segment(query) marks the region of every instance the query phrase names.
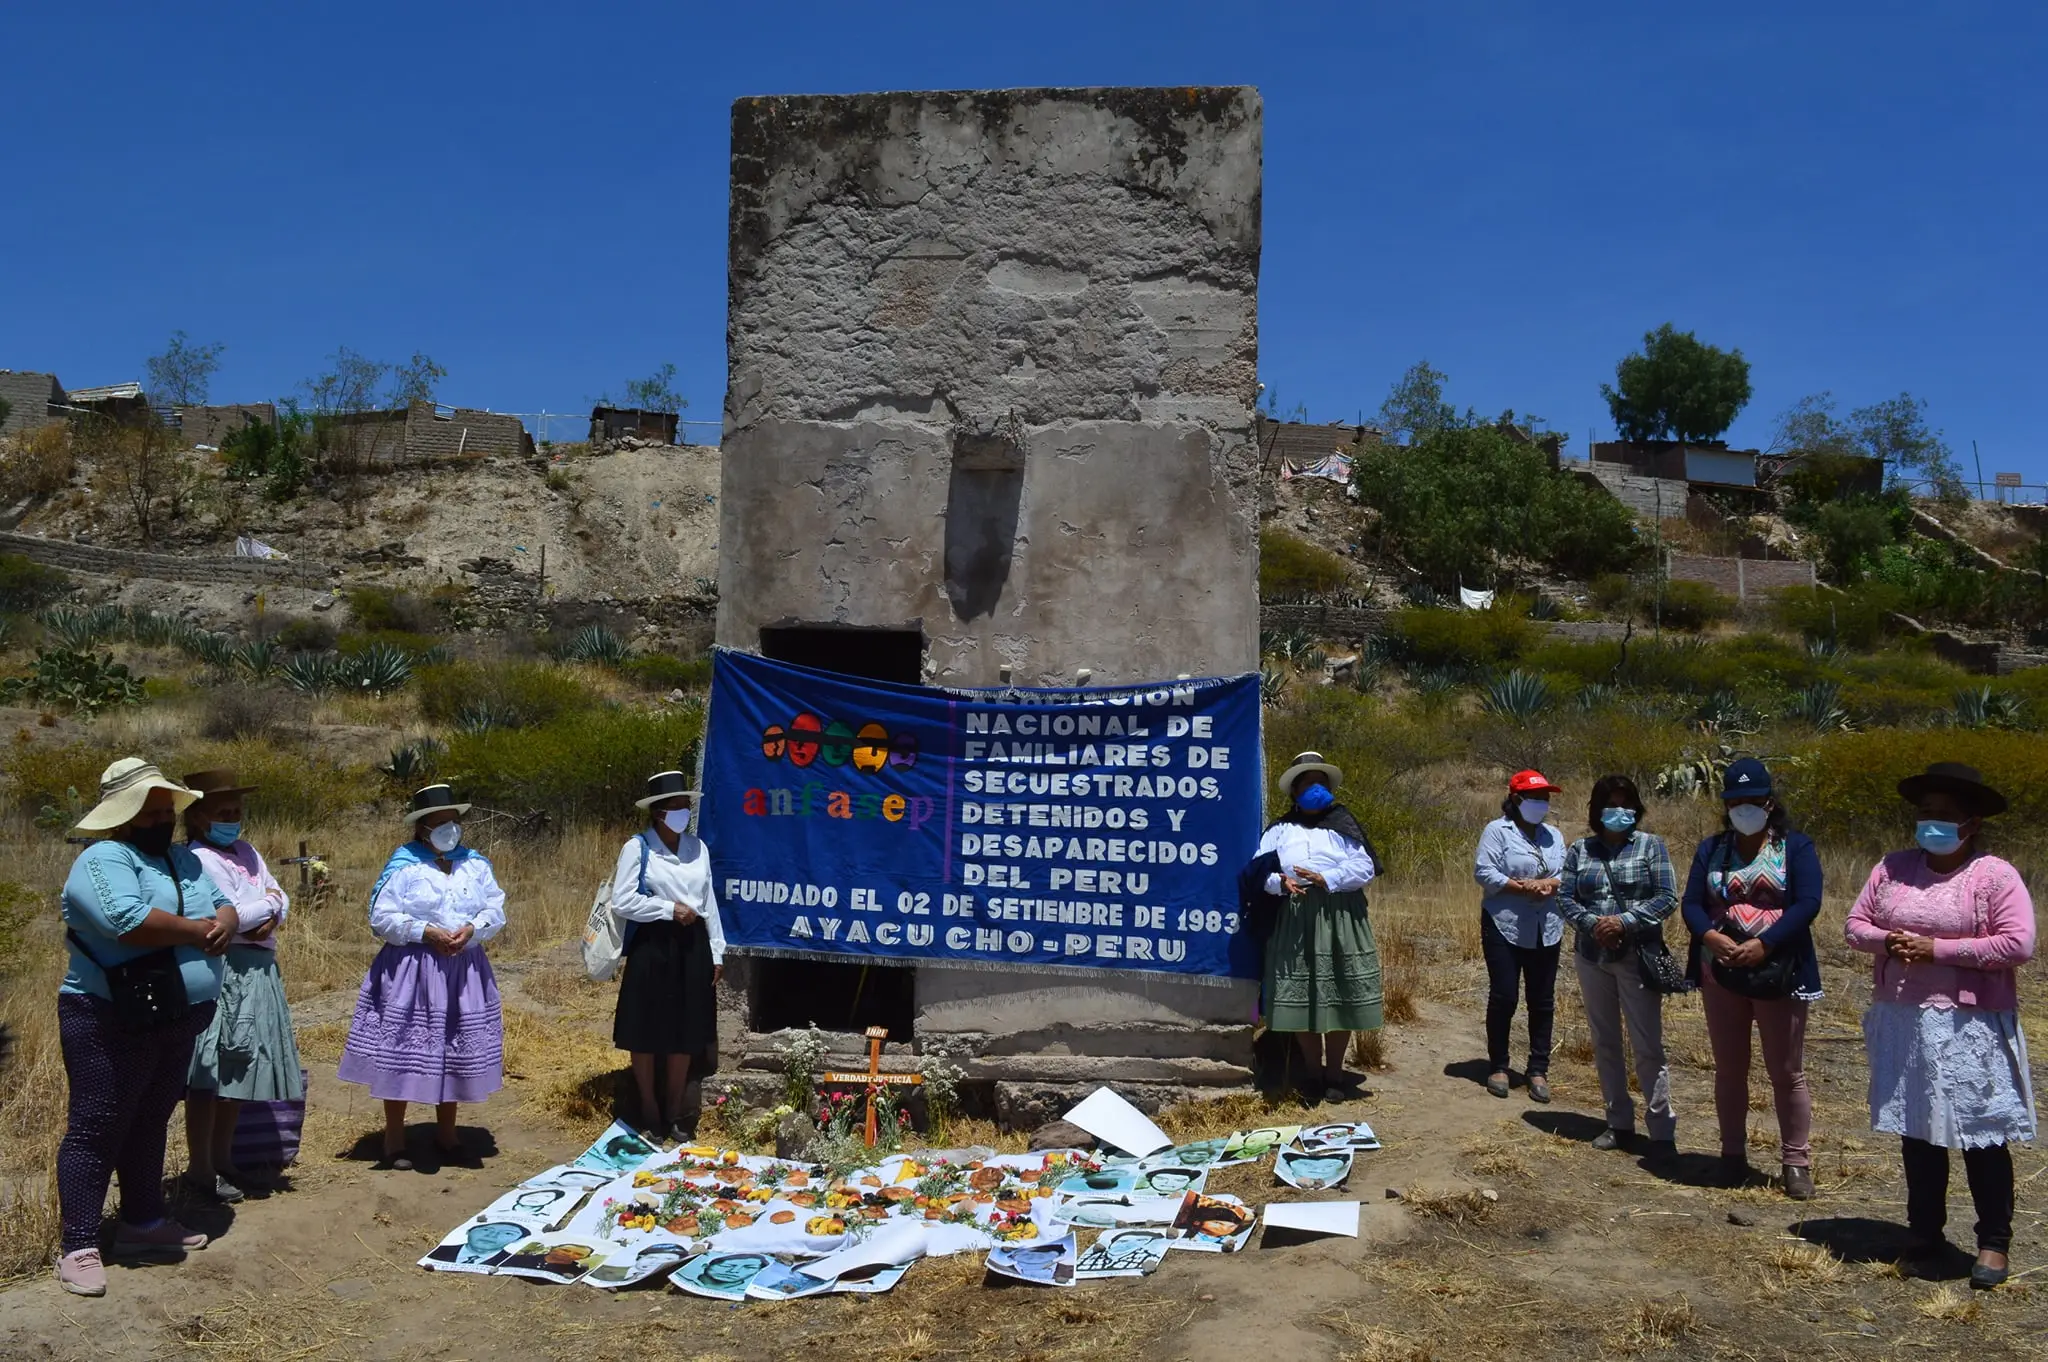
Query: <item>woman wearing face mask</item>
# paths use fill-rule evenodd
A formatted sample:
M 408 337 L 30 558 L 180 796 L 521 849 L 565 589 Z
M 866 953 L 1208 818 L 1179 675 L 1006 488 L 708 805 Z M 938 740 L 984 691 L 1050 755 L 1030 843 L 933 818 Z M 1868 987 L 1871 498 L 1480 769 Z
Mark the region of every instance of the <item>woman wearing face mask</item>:
M 240 835 L 246 796 L 257 787 L 237 785 L 232 771 L 209 770 L 184 776 L 183 784 L 201 795 L 184 813 L 187 844 L 217 888 L 235 903 L 240 929 L 225 952 L 220 998 L 214 1017 L 195 1045 L 186 1101 L 186 1126 L 189 1166 L 183 1182 L 188 1191 L 205 1200 L 238 1203 L 255 1178 L 234 1166 L 232 1151 L 237 1115 L 242 1101 L 299 1101 L 305 1095 L 290 1013 L 276 961 L 276 936 L 290 903 L 259 853 Z
M 189 850 L 172 844 L 178 812 L 198 797 L 137 757 L 110 764 L 101 777 L 98 803 L 76 827 L 99 838 L 77 856 L 64 886 L 62 908 L 70 962 L 56 1002 L 61 1049 L 69 1088 L 68 1124 L 56 1158 L 62 1228 L 56 1277 L 64 1291 L 80 1296 L 103 1296 L 107 1281 L 100 1250 L 101 1221 L 110 1180 L 118 1173 L 121 1201 L 112 1248 L 115 1255 L 181 1253 L 205 1248 L 209 1238 L 167 1218 L 162 1179 L 169 1119 L 185 1088 L 195 1038 L 209 1023 L 219 990 L 220 957 L 240 928 L 235 910 Z
M 1635 783 L 1625 775 L 1608 775 L 1594 783 L 1587 816 L 1593 835 L 1577 839 L 1567 853 L 1558 894 L 1559 909 L 1576 932 L 1575 963 L 1605 1105 L 1607 1129 L 1593 1139 L 1593 1148 L 1610 1151 L 1632 1141 L 1636 1119 L 1623 1048 L 1624 1024 L 1634 1053 L 1636 1079 L 1645 1097 L 1652 1156 L 1667 1160 L 1675 1154 L 1675 1113 L 1671 1104 L 1661 1016 L 1662 995 L 1644 986 L 1637 947 L 1661 935 L 1663 924 L 1679 903 L 1675 875 L 1663 840 L 1639 828 L 1644 808 Z
M 626 922 L 625 963 L 615 1016 L 614 1045 L 628 1052 L 640 1102 L 641 1125 L 649 1134 L 694 1140 L 694 1124 L 685 1095 L 715 1068 L 717 1047 L 715 986 L 721 977 L 725 942 L 713 888 L 707 847 L 689 831 L 694 792 L 680 771 L 665 771 L 648 778 L 646 795 L 635 804 L 650 814 L 650 826 L 622 846 L 611 883 L 613 912 Z
M 485 856 L 461 845 L 460 817 L 472 806 L 456 802 L 449 786 L 439 783 L 416 792 L 406 817 L 415 838 L 396 850 L 371 891 L 371 929 L 384 943 L 362 985 L 337 1075 L 344 1081 L 364 1084 L 385 1106 L 382 1168 L 408 1169 L 405 1117 L 408 1102 L 432 1103 L 437 1110 L 436 1146 L 441 1160 L 479 1168 L 481 1161 L 461 1144 L 455 1125 L 458 1102 L 479 1102 L 502 1086 L 502 1023 L 499 993 L 482 945 L 505 927 L 504 895 Z
M 1564 924 L 1556 897 L 1565 855 L 1564 838 L 1546 822 L 1551 796 L 1561 791 L 1536 770 L 1524 770 L 1512 776 L 1500 818 L 1485 827 L 1475 857 L 1475 877 L 1483 890 L 1480 931 L 1489 982 L 1486 1023 L 1490 1073 L 1485 1086 L 1495 1097 L 1506 1098 L 1510 1092 L 1510 1032 L 1520 990 L 1526 988 L 1529 1042 L 1527 1077 L 1530 1099 L 1544 1104 L 1550 1100 L 1547 1072 L 1553 1032 L 1555 984 Z
M 1782 1182 L 1787 1197 L 1804 1201 L 1815 1195 L 1810 1168 L 1811 1097 L 1804 1071 L 1804 1043 L 1809 1005 L 1822 997 L 1818 962 L 1810 930 L 1822 903 L 1822 869 L 1812 839 L 1790 830 L 1787 815 L 1775 797 L 1769 770 L 1755 758 L 1731 762 L 1724 775 L 1725 830 L 1700 842 L 1691 866 L 1682 907 L 1692 938 L 1688 972 L 1699 981 L 1715 1068 L 1715 1099 L 1725 1180 L 1736 1187 L 1748 1181 L 1747 1136 L 1752 1029 L 1759 1035 L 1780 1129 Z
M 1972 1288 L 1991 1289 L 2007 1281 L 2015 1191 L 2010 1143 L 2034 1139 L 2036 1122 L 2026 1047 L 2018 1016 L 2016 969 L 2034 956 L 2035 926 L 2032 899 L 2015 867 L 1978 847 L 1983 821 L 2006 810 L 2007 800 L 1968 765 L 1938 762 L 1897 787 L 1917 811 L 1916 849 L 1892 853 L 1878 863 L 1850 911 L 1845 931 L 1849 946 L 1875 956 L 1873 1000 L 1864 1018 L 1873 1129 L 1902 1139 L 1912 1259 L 1933 1267 L 1950 1251 L 1945 1235 L 1950 1149 L 1960 1149 L 1976 1214 L 1977 1259 L 1970 1276 Z
M 1272 1032 L 1297 1034 L 1311 1080 L 1300 1085 L 1309 1097 L 1344 1101 L 1356 1087 L 1342 1065 L 1352 1031 L 1379 1029 L 1382 1023 L 1382 976 L 1363 891 L 1378 871 L 1369 841 L 1353 815 L 1334 799 L 1342 772 L 1314 752 L 1304 752 L 1279 778 L 1291 807 L 1266 830 L 1258 854 L 1275 858 L 1264 885 L 1267 894 L 1287 896 L 1267 940 L 1263 976 L 1266 1025 Z

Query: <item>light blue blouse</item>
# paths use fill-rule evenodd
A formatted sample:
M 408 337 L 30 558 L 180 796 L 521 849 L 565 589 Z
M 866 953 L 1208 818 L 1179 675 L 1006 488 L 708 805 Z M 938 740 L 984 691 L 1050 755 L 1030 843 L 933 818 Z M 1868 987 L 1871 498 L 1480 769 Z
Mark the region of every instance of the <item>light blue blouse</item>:
M 1508 943 L 1522 948 L 1557 945 L 1562 939 L 1564 920 L 1555 897 L 1543 899 L 1507 889 L 1509 880 L 1558 877 L 1563 867 L 1567 846 L 1558 830 L 1547 824 L 1531 831 L 1536 841 L 1524 836 L 1517 823 L 1504 815 L 1485 826 L 1475 857 L 1475 878 L 1483 891 L 1481 908 Z
M 68 941 L 69 967 L 59 992 L 111 996 L 102 964 L 113 967 L 158 949 L 126 945 L 118 937 L 142 924 L 153 908 L 178 916 L 182 889 L 182 916 L 209 919 L 228 902 L 188 847 L 173 844 L 168 855 L 178 877 L 175 885 L 162 860 L 146 857 L 124 842 L 103 839 L 87 847 L 76 859 L 63 888 L 62 913 L 65 925 L 85 941 L 97 963 Z M 196 946 L 174 946 L 189 1002 L 197 1003 L 217 999 L 222 965 Z

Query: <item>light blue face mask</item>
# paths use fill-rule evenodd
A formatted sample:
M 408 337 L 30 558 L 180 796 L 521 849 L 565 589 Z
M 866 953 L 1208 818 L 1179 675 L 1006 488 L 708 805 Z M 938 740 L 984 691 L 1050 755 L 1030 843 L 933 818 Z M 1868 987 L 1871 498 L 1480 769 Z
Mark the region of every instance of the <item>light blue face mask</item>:
M 1320 784 L 1311 784 L 1296 795 L 1296 803 L 1303 810 L 1311 813 L 1320 812 L 1329 808 L 1335 801 L 1334 793 L 1327 786 Z
M 1637 813 L 1632 809 L 1621 807 L 1609 807 L 1601 811 L 1600 819 L 1603 827 L 1612 832 L 1626 832 L 1633 829 L 1637 821 Z
M 241 838 L 242 826 L 240 822 L 216 822 L 209 825 L 203 835 L 206 841 L 219 848 L 224 849 L 231 847 Z
M 1918 822 L 1916 828 L 1916 841 L 1923 850 L 1932 855 L 1946 855 L 1954 852 L 1963 844 L 1958 823 L 1923 819 Z

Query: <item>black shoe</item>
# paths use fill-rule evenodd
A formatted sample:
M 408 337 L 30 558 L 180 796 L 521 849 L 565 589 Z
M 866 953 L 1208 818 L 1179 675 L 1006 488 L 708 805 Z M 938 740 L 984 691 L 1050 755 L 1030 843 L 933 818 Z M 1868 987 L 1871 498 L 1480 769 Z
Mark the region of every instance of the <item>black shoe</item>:
M 1720 1188 L 1737 1189 L 1749 1186 L 1755 1176 L 1755 1171 L 1745 1156 L 1724 1156 L 1719 1159 L 1716 1174 L 1716 1183 Z
M 1622 1148 L 1634 1139 L 1633 1131 L 1621 1131 L 1609 1127 L 1594 1138 L 1591 1143 L 1592 1148 L 1599 1151 L 1610 1151 Z
M 1510 1095 L 1511 1079 L 1509 1073 L 1503 1070 L 1492 1073 L 1485 1082 L 1485 1088 L 1494 1097 L 1504 1099 Z
M 1668 1169 L 1676 1166 L 1679 1157 L 1675 1139 L 1652 1140 L 1645 1156 L 1645 1164 L 1654 1169 Z
M 2010 1275 L 2009 1259 L 2006 1267 L 1993 1268 L 1979 1261 L 1972 1266 L 1969 1278 L 1969 1286 L 1975 1290 L 1992 1290 L 2006 1283 Z
M 1532 1073 L 1528 1078 L 1528 1095 L 1531 1101 L 1541 1104 L 1548 1104 L 1552 1100 L 1550 1088 L 1545 1075 Z

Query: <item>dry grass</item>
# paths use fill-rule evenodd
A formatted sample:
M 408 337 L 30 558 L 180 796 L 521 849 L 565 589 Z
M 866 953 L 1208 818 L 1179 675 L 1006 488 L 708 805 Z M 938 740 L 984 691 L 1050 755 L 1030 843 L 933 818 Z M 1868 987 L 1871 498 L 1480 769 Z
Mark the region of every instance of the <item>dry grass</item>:
M 1922 1318 L 1946 1324 L 1975 1323 L 1981 1318 L 1982 1308 L 1980 1300 L 1965 1289 L 1946 1283 L 1936 1288 L 1917 1303 L 1915 1309 Z
M 1626 1355 L 1667 1351 L 1697 1332 L 1701 1322 L 1689 1299 L 1683 1295 L 1667 1300 L 1649 1300 L 1638 1303 L 1623 1325 L 1606 1339 L 1606 1345 L 1612 1351 Z
M 1487 1197 L 1480 1189 L 1436 1189 L 1417 1186 L 1403 1192 L 1401 1200 L 1413 1212 L 1420 1217 L 1457 1224 L 1471 1224 L 1487 1219 L 1497 1207 L 1497 1201 Z
M 1469 1168 L 1480 1176 L 1507 1182 L 1528 1182 L 1534 1178 L 1535 1170 L 1523 1151 L 1527 1139 L 1521 1133 L 1504 1129 L 1503 1133 L 1478 1133 L 1466 1141 L 1461 1150 Z
M 1346 1310 L 1323 1315 L 1320 1322 L 1340 1335 L 1349 1344 L 1337 1354 L 1338 1362 L 1432 1362 L 1436 1355 L 1430 1345 L 1411 1336 L 1380 1325 L 1357 1320 Z

